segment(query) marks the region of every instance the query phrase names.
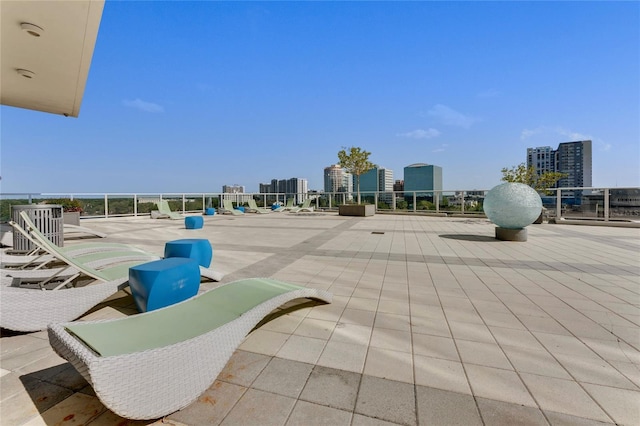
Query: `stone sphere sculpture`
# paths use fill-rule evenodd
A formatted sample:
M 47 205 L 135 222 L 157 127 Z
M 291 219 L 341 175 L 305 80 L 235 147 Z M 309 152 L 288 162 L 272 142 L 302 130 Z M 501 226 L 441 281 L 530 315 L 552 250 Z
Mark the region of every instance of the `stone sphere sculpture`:
M 542 202 L 540 196 L 534 189 L 527 185 L 519 183 L 504 183 L 493 188 L 486 194 L 483 205 L 483 209 L 489 220 L 499 227 L 507 229 L 521 229 L 535 221 L 541 213 L 542 209 Z

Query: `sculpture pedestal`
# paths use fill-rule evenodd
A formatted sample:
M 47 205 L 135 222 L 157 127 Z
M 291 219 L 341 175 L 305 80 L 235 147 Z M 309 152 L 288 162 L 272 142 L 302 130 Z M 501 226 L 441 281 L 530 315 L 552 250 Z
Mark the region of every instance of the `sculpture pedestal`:
M 512 241 L 523 242 L 527 241 L 527 228 L 513 229 L 499 227 L 495 227 L 495 235 L 496 239 L 504 241 Z

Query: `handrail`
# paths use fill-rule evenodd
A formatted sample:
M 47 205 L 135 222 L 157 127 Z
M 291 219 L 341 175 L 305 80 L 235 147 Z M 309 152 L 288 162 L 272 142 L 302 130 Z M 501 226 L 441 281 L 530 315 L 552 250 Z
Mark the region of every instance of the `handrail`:
M 357 196 L 357 192 L 337 192 L 327 193 L 310 191 L 306 193 L 228 193 L 214 192 L 182 193 L 6 193 L 0 193 L 1 219 L 7 221 L 9 212 L 8 204 L 30 204 L 56 198 L 78 199 L 85 203 L 85 210 L 81 218 L 120 216 L 141 216 L 148 215 L 154 200 L 165 199 L 176 203 L 172 208 L 183 213 L 204 212 L 209 205 L 220 206 L 223 199 L 229 199 L 240 206 L 251 198 L 264 207 L 276 203 L 284 205 L 288 198 L 294 198 L 296 205 L 311 197 L 315 210 L 335 210 L 341 204 L 353 203 Z M 626 219 L 640 220 L 640 187 L 569 187 L 565 188 L 551 188 L 546 191 L 551 195 L 541 195 L 548 216 L 558 218 L 575 218 L 605 221 Z M 398 212 L 450 214 L 482 214 L 482 202 L 488 189 L 458 190 L 437 190 L 428 189 L 419 191 L 360 191 L 363 203 L 374 204 L 377 212 Z M 125 199 L 126 211 L 114 209 L 118 204 L 122 204 Z

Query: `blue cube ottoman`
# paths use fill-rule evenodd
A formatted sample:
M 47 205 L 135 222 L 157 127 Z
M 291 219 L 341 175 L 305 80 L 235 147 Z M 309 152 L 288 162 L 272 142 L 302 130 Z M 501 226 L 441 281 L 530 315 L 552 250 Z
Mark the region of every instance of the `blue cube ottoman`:
M 244 213 L 245 211 L 245 207 L 243 206 L 237 206 L 239 207 L 235 207 L 235 209 L 240 211 Z
M 215 208 L 206 208 L 205 211 L 205 215 L 215 215 L 216 211 L 215 213 Z
M 188 216 L 186 217 L 185 218 L 185 228 L 188 229 L 199 229 L 203 227 L 204 221 L 202 217 L 203 216 Z
M 213 255 L 213 249 L 208 239 L 181 239 L 170 241 L 165 243 L 164 257 L 169 258 L 178 257 L 194 259 L 198 264 L 206 268 L 210 267 Z
M 196 260 L 185 258 L 167 258 L 134 266 L 129 269 L 129 284 L 137 309 L 141 312 L 147 312 L 174 304 L 195 296 L 198 292 L 201 279 L 199 266 Z

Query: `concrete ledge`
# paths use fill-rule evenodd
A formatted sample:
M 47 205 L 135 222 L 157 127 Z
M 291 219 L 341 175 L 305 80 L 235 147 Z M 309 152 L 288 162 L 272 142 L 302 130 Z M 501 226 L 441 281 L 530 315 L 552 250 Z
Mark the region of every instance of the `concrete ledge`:
M 339 215 L 346 216 L 371 216 L 375 215 L 375 206 L 372 204 L 356 204 L 352 205 L 339 205 Z
M 552 218 L 547 222 L 550 224 L 580 225 L 591 226 L 621 227 L 628 228 L 640 228 L 640 222 L 633 221 L 613 220 L 608 221 L 592 219 L 560 219 Z
M 527 241 L 527 228 L 515 229 L 511 229 L 496 227 L 495 230 L 496 239 L 504 241 L 510 241 L 523 242 Z

